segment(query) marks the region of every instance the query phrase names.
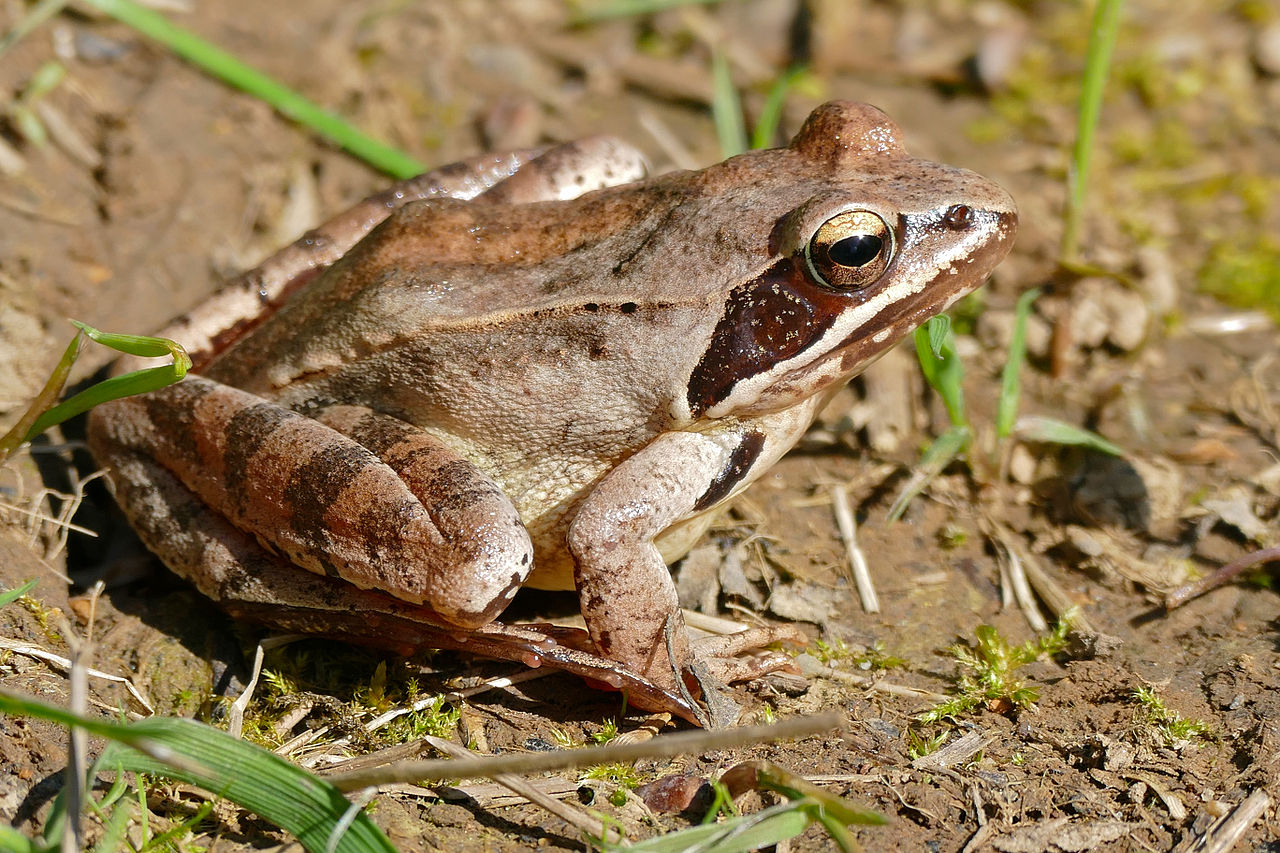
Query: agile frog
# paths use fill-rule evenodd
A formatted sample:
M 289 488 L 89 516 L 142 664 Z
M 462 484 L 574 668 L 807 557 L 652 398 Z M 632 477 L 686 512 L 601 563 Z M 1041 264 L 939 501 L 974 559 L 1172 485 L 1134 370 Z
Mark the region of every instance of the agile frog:
M 559 666 L 623 687 L 638 706 L 714 724 L 713 679 L 750 676 L 781 663 L 778 656 L 740 660 L 733 653 L 781 633 L 751 632 L 709 651 L 690 646 L 667 563 L 685 553 L 722 507 L 794 445 L 830 394 L 918 325 L 980 285 L 1010 249 L 1018 223 L 1014 203 L 1002 188 L 975 173 L 909 157 L 891 120 L 871 106 L 833 101 L 816 109 L 787 148 L 747 153 L 702 170 L 643 179 L 640 155 L 616 140 L 597 138 L 546 150 L 478 158 L 399 184 L 321 227 L 227 287 L 203 310 L 166 331 L 204 359 L 198 375 L 165 390 L 100 406 L 90 420 L 93 451 L 112 471 L 119 499 L 145 542 L 172 568 L 235 614 L 286 627 L 407 649 L 426 644 Z M 590 639 L 494 622 L 521 586 L 576 590 Z

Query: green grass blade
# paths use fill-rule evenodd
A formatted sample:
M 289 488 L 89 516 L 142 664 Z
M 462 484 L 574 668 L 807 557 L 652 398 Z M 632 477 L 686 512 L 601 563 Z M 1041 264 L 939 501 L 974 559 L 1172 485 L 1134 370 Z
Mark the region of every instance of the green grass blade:
M 749 815 L 733 817 L 717 824 L 706 824 L 636 842 L 627 847 L 616 847 L 612 849 L 637 853 L 680 853 L 694 849 L 700 853 L 747 853 L 796 836 L 807 828 L 811 820 L 802 803 L 786 802 Z
M 1020 396 L 1020 371 L 1025 360 L 1027 325 L 1032 304 L 1041 294 L 1040 289 L 1032 289 L 1022 294 L 1017 301 L 1015 308 L 1015 321 L 1009 347 L 1008 357 L 1002 373 L 1001 391 L 998 402 L 996 425 L 998 439 L 1003 440 L 1011 434 L 1016 417 Z
M 270 77 L 245 64 L 233 56 L 160 15 L 129 0 L 84 0 L 87 4 L 113 17 L 161 43 L 176 54 L 211 75 L 268 103 L 285 117 L 304 125 L 378 169 L 396 178 L 408 178 L 423 171 L 425 167 L 405 153 L 365 135 L 337 115 L 322 108 Z
M 924 329 L 927 334 L 930 351 L 936 358 L 941 359 L 945 357 L 945 350 L 951 346 L 953 334 L 950 319 L 947 315 L 939 315 L 932 318 L 925 324 Z
M 757 786 L 780 793 L 792 800 L 806 799 L 819 807 L 824 814 L 843 825 L 857 824 L 862 825 L 885 825 L 889 820 L 880 813 L 859 807 L 839 796 L 810 782 L 801 776 L 770 762 L 760 762 L 757 772 Z
M 0 824 L 0 850 L 4 853 L 42 853 L 49 848 L 42 845 L 38 845 L 32 840 L 27 838 L 11 826 Z
M 177 342 L 167 338 L 116 333 L 104 332 L 79 321 L 69 321 L 82 331 L 91 339 L 98 343 L 126 354 L 142 357 L 158 357 L 171 356 L 174 360 L 174 365 L 184 375 L 191 365 L 191 361 L 184 348 Z
M 747 151 L 748 141 L 743 117 L 742 106 L 737 91 L 733 84 L 729 61 L 723 50 L 717 49 L 714 53 L 712 62 L 713 82 L 713 93 L 712 108 L 713 118 L 723 157 L 730 157 Z
M 33 427 L 47 410 L 54 406 L 64 386 L 79 352 L 83 336 L 78 332 L 69 343 L 45 384 L 27 409 L 12 428 L 0 438 L 0 464 L 22 444 L 38 433 Z
M 20 441 L 29 441 L 49 428 L 82 413 L 99 404 L 122 397 L 156 390 L 181 380 L 190 368 L 191 360 L 181 345 L 165 338 L 104 332 L 73 319 L 72 324 L 94 341 L 126 354 L 145 357 L 172 356 L 172 364 L 141 370 L 104 380 L 57 404 L 53 404 L 79 351 L 80 334 L 71 342 L 50 379 L 27 414 L 40 413 L 30 421 L 26 415 L 18 426 L 27 425 Z M 0 459 L 4 458 L 13 435 L 18 434 L 16 428 L 0 440 Z
M 194 721 L 174 718 L 154 717 L 126 724 L 85 717 L 52 705 L 0 690 L 0 713 L 36 717 L 80 728 L 111 741 L 99 760 L 98 767 L 148 773 L 197 785 L 234 802 L 293 834 L 308 851 L 324 851 L 351 803 L 333 785 L 256 746 Z M 395 848 L 362 811 L 332 848 L 340 853 L 395 852 Z
M 32 579 L 13 589 L 7 590 L 0 592 L 0 608 L 6 606 L 21 597 L 27 594 L 37 585 L 37 579 Z
M 1076 136 L 1068 178 L 1068 194 L 1060 256 L 1063 261 L 1073 261 L 1077 255 L 1079 235 L 1091 162 L 1093 143 L 1101 109 L 1101 105 L 1111 58 L 1118 32 L 1123 0 L 1098 0 L 1091 23 L 1090 38 L 1082 82 Z
M 753 150 L 770 147 L 774 143 L 786 98 L 795 82 L 807 74 L 807 67 L 800 65 L 793 65 L 778 77 L 768 94 L 751 135 L 750 146 Z
M 1125 456 L 1125 450 L 1097 434 L 1053 418 L 1038 416 L 1025 416 L 1017 421 L 1014 431 L 1020 439 L 1033 442 L 1072 446 L 1081 446 L 1115 456 Z
M 918 358 L 922 372 L 929 383 L 942 398 L 953 426 L 968 427 L 968 421 L 965 407 L 963 387 L 964 367 L 954 349 L 954 338 L 948 317 L 940 316 L 932 319 L 913 333 Z
M 100 838 L 93 848 L 94 853 L 110 853 L 124 849 L 123 842 L 129 823 L 133 816 L 130 808 L 118 807 L 111 811 L 109 816 L 103 815 L 104 828 Z
M 309 852 L 330 849 L 344 853 L 396 850 L 363 812 L 357 813 L 338 843 L 330 848 L 330 840 L 351 804 L 334 786 L 261 748 L 190 720 L 155 717 L 128 724 L 129 728 L 187 760 L 181 768 L 117 744 L 110 744 L 98 764 L 104 768 L 112 767 L 166 777 L 199 786 L 232 801 L 291 833 Z
M 85 412 L 102 403 L 128 396 L 154 391 L 172 384 L 181 378 L 172 364 L 136 371 L 108 379 L 76 394 L 44 412 L 31 428 L 25 440 L 30 440 L 49 428 Z
M 42 0 L 27 12 L 25 16 L 7 33 L 0 40 L 0 57 L 25 37 L 45 22 L 61 12 L 69 0 Z

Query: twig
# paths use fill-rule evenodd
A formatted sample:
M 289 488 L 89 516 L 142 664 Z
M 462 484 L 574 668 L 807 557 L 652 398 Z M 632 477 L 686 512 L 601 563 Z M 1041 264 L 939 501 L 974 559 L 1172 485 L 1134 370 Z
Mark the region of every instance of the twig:
M 736 747 L 769 740 L 803 737 L 835 729 L 841 725 L 841 716 L 835 712 L 815 716 L 794 718 L 771 725 L 709 731 L 691 731 L 659 736 L 643 743 L 603 746 L 553 752 L 489 757 L 479 756 L 466 759 L 406 762 L 394 766 L 339 774 L 327 778 L 341 790 L 352 790 L 388 782 L 428 781 L 476 777 L 492 777 L 500 773 L 536 773 L 601 764 L 659 758 Z
M 1229 563 L 1204 578 L 1181 587 L 1171 592 L 1165 597 L 1164 604 L 1166 610 L 1172 610 L 1199 596 L 1233 580 L 1246 570 L 1256 565 L 1273 561 L 1280 561 L 1280 547 L 1272 547 L 1253 552 Z
M 985 747 L 992 737 L 981 731 L 975 730 L 967 733 L 960 738 L 942 748 L 913 760 L 910 765 L 916 770 L 939 770 L 948 769 L 967 760 Z
M 228 716 L 228 733 L 233 737 L 242 738 L 243 716 L 256 688 L 261 672 L 264 654 L 267 649 L 279 647 L 303 638 L 306 635 L 291 634 L 265 638 L 256 646 L 250 681 L 241 694 L 231 705 Z
M 88 735 L 80 726 L 72 725 L 69 729 L 69 753 L 66 771 L 66 819 L 61 840 L 61 848 L 64 853 L 73 853 L 84 849 L 84 828 L 82 824 L 85 800 L 85 789 L 88 761 Z M 88 709 L 87 667 L 84 662 L 90 651 L 90 644 L 77 636 L 68 624 L 63 637 L 71 648 L 71 657 L 68 677 L 69 687 L 69 710 L 76 715 L 86 716 Z
M 988 823 L 979 787 L 975 784 L 971 784 L 969 788 L 975 811 L 976 818 L 980 826 L 984 826 Z
M 867 560 L 857 541 L 857 525 L 849 500 L 847 486 L 836 484 L 830 488 L 835 518 L 848 555 L 850 577 L 858 590 L 864 611 L 868 613 L 879 613 L 881 609 L 875 589 L 870 576 Z
M 1205 834 L 1188 845 L 1179 849 L 1179 853 L 1228 853 L 1259 818 L 1270 805 L 1270 799 L 1265 790 L 1258 788 L 1228 815 L 1212 826 Z
M 978 850 L 983 848 L 990 835 L 994 831 L 995 825 L 989 821 L 981 824 L 976 832 L 971 836 L 969 840 L 962 849 L 960 853 L 973 853 Z
M 857 675 L 824 665 L 811 655 L 803 654 L 794 659 L 804 675 L 828 678 L 845 682 L 865 689 L 928 702 L 932 704 L 948 701 L 951 697 L 921 689 L 892 683 L 869 677 Z
M 1012 537 L 1003 525 L 988 519 L 988 526 L 991 537 L 999 546 L 1006 559 L 1007 575 L 1013 595 L 1030 627 L 1037 633 L 1042 633 L 1048 629 L 1048 624 L 1039 610 L 1039 606 L 1032 594 L 1022 559 L 1015 546 Z

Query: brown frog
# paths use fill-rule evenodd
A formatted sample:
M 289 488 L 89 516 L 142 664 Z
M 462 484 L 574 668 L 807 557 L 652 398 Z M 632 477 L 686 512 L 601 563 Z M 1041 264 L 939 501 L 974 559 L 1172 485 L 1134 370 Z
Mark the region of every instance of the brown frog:
M 563 667 L 624 688 L 634 704 L 707 724 L 724 721 L 713 684 L 779 666 L 779 657 L 734 658 L 780 632 L 750 632 L 691 648 L 667 563 L 685 553 L 722 507 L 791 447 L 832 392 L 921 323 L 981 284 L 1012 245 L 1018 216 L 1006 191 L 974 173 L 909 157 L 894 123 L 872 106 L 834 101 L 816 109 L 787 148 L 747 153 L 703 170 L 643 179 L 640 156 L 618 141 L 599 138 L 546 150 L 477 158 L 397 185 L 309 234 L 226 288 L 203 309 L 166 330 L 205 361 L 198 375 L 163 391 L 102 406 L 91 416 L 90 439 L 98 459 L 111 468 L 119 499 L 144 541 L 171 567 L 233 613 L 281 626 L 406 649 L 427 644 Z M 590 641 L 548 628 L 505 626 L 493 621 L 525 586 L 577 590 Z

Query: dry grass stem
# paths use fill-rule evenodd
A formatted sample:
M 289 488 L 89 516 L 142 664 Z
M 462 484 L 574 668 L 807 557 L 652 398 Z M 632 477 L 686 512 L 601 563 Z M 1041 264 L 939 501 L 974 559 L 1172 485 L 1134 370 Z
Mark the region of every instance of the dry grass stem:
M 54 665 L 65 672 L 70 673 L 74 665 L 73 660 L 53 653 L 39 647 L 6 638 L 0 637 L 0 648 Z M 107 673 L 88 667 L 83 667 L 86 676 L 122 684 L 133 698 L 148 715 L 153 714 L 154 710 L 147 699 L 129 679 Z
M 1029 554 L 1022 554 L 1022 561 L 1024 572 L 1032 587 L 1051 612 L 1060 616 L 1075 607 L 1076 603 L 1066 591 L 1044 570 L 1039 561 Z M 1072 629 L 1080 634 L 1095 635 L 1102 634 L 1090 621 L 1081 609 L 1077 608 L 1076 614 L 1072 619 Z
M 1177 853 L 1229 853 L 1243 836 L 1270 806 L 1271 800 L 1265 791 L 1260 788 L 1255 790 L 1235 809 L 1215 824 L 1202 836 L 1195 838 L 1175 849 Z
M 821 677 L 840 681 L 854 685 L 864 689 L 927 702 L 935 705 L 949 700 L 950 697 L 930 691 L 884 681 L 871 677 L 858 675 L 824 665 L 811 655 L 801 655 L 796 660 L 797 665 L 801 668 L 802 674 L 812 677 Z
M 290 634 L 264 638 L 259 643 L 255 650 L 250 680 L 241 694 L 231 705 L 228 716 L 228 732 L 232 737 L 242 738 L 244 713 L 253 696 L 260 678 L 264 654 L 266 650 L 284 645 L 305 638 L 305 635 Z
M 864 612 L 871 613 L 880 613 L 879 600 L 870 576 L 867 560 L 857 542 L 857 530 L 856 521 L 850 504 L 847 487 L 837 484 L 830 488 L 834 514 L 848 557 L 850 578 L 858 590 Z
M 342 790 L 351 790 L 391 782 L 427 781 L 479 777 L 491 778 L 501 773 L 538 773 L 603 764 L 659 758 L 731 748 L 773 740 L 803 737 L 835 729 L 842 724 L 842 717 L 834 712 L 821 715 L 793 718 L 771 725 L 707 731 L 689 731 L 663 735 L 639 744 L 610 745 L 544 753 L 496 756 L 473 756 L 467 759 L 406 762 L 395 766 L 333 775 L 327 778 Z
M 986 525 L 990 537 L 999 545 L 999 549 L 1005 559 L 1001 564 L 1007 571 L 1001 573 L 1008 581 L 1014 599 L 1017 603 L 1030 627 L 1037 633 L 1044 633 L 1048 628 L 1048 623 L 1040 612 L 1025 570 L 1024 561 L 1018 550 L 1011 534 L 1003 525 L 988 519 Z

